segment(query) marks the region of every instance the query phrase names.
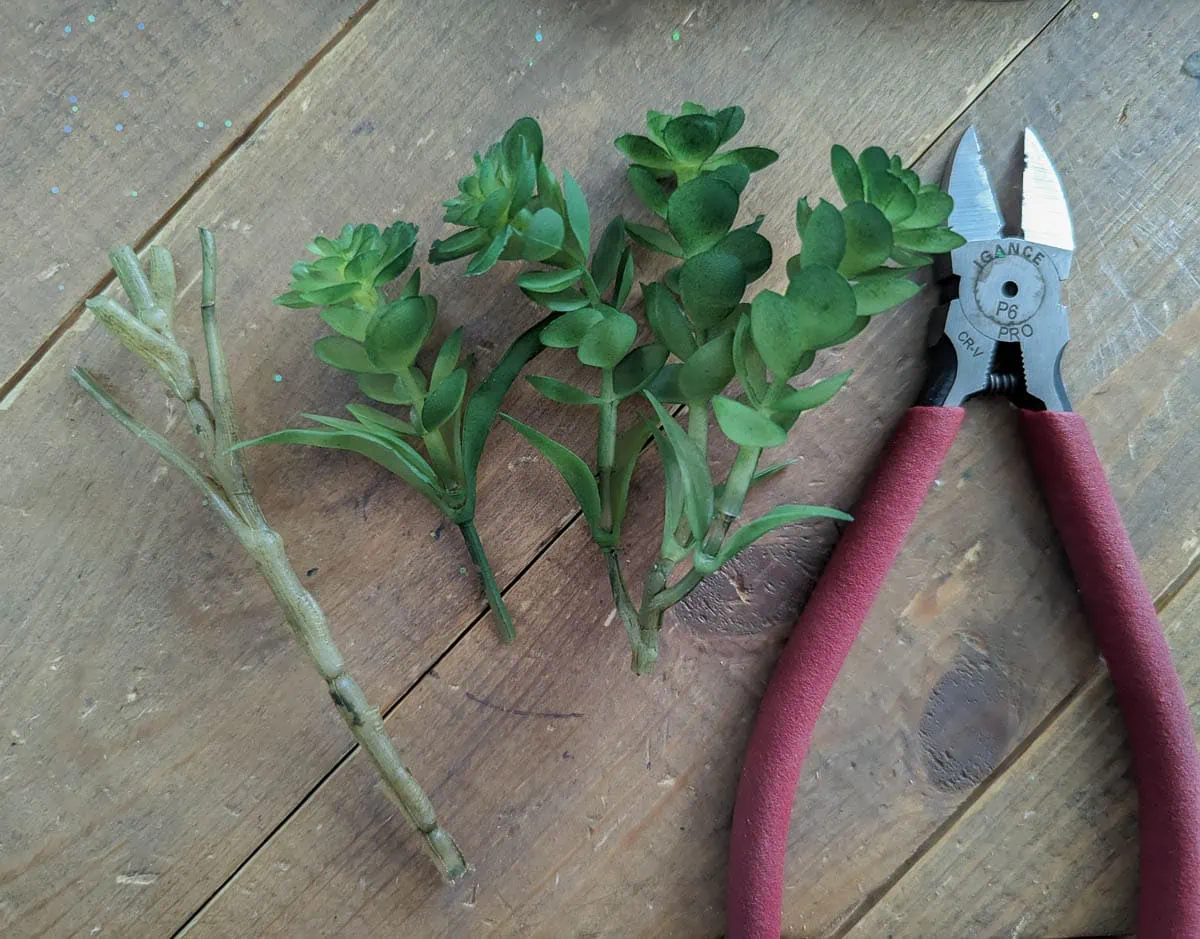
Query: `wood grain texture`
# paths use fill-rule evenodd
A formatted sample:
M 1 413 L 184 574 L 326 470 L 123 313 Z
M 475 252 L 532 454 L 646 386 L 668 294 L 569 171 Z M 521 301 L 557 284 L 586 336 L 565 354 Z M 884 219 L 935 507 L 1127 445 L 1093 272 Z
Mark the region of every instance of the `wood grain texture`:
M 202 511 L 187 486 L 105 420 L 67 379 L 66 368 L 81 359 L 150 422 L 171 428 L 179 420 L 153 382 L 85 317 L 4 401 L 6 446 L 0 469 L 3 504 L 3 710 L 13 741 L 6 753 L 1 923 L 24 935 L 161 935 L 180 925 L 344 755 L 349 743 L 315 678 L 295 652 L 264 589 L 234 543 Z M 871 16 L 838 4 L 707 7 L 683 29 L 690 45 L 670 43 L 671 20 L 661 10 L 617 4 L 558 12 L 541 20 L 546 42 L 535 48 L 528 3 L 496 25 L 430 2 L 403 8 L 383 3 L 363 19 L 166 227 L 161 237 L 181 261 L 181 319 L 196 322 L 196 224 L 215 228 L 222 264 L 220 292 L 233 379 L 247 435 L 298 422 L 301 410 L 335 411 L 352 393 L 348 382 L 312 361 L 309 347 L 320 324 L 268 304 L 312 232 L 356 217 L 383 222 L 401 214 L 438 233 L 436 198 L 450 192 L 472 149 L 494 139 L 518 113 L 536 113 L 548 130 L 551 163 L 570 166 L 593 193 L 596 219 L 631 205 L 609 139 L 637 124 L 641 110 L 684 96 L 741 100 L 750 107 L 747 139 L 789 145 L 790 163 L 756 190 L 750 209 L 788 206 L 798 190 L 827 186 L 824 150 L 832 136 L 859 145 L 885 131 L 891 145 L 910 151 L 924 144 L 1058 7 L 1050 1 L 979 13 L 948 4 L 941 19 L 969 38 L 958 56 L 923 67 L 915 103 L 894 101 L 895 76 L 862 67 L 863 31 L 895 38 L 900 73 L 915 75 L 934 39 L 902 10 Z M 440 534 L 433 512 L 372 465 L 337 454 L 267 449 L 251 459 L 263 506 L 328 611 L 351 666 L 377 704 L 392 702 L 447 648 L 483 607 L 454 533 Z M 501 429 L 484 457 L 480 527 L 504 583 L 512 580 L 554 536 L 573 510 L 551 469 Z M 442 330 L 462 323 L 485 368 L 533 314 L 500 279 L 466 282 L 444 270 L 429 279 L 442 301 Z M 431 723 L 405 754 L 439 803 L 455 788 L 487 784 L 470 766 L 474 745 L 456 723 Z M 409 878 L 423 894 L 437 891 L 428 867 L 400 856 L 417 842 L 377 791 L 347 819 L 374 812 L 385 827 L 364 857 L 388 856 L 379 873 Z M 514 649 L 499 654 L 487 626 L 474 639 L 501 679 L 514 654 L 556 668 L 576 655 L 573 646 L 555 656 L 538 644 L 537 610 L 515 609 L 530 624 Z M 579 596 L 606 664 L 592 678 L 624 682 L 624 640 L 593 589 Z M 585 433 L 570 412 L 546 409 L 520 390 L 511 408 L 561 439 L 586 448 Z M 786 106 L 754 76 L 765 67 L 795 84 Z M 449 699 L 459 712 L 501 712 L 456 693 Z M 471 818 L 463 817 L 471 846 L 492 858 Z M 425 81 L 434 67 L 453 77 L 432 96 Z M 849 113 L 834 95 L 848 86 L 864 103 Z M 450 786 L 432 751 L 461 764 Z M 510 758 L 504 725 L 487 744 Z M 577 548 L 569 556 L 592 575 L 595 560 Z M 576 643 L 589 631 L 562 630 L 561 642 Z M 828 27 L 818 60 L 810 36 Z M 790 212 L 778 211 L 772 223 L 785 232 Z
M 728 815 L 748 722 L 772 659 L 827 548 L 830 530 L 805 528 L 751 551 L 707 586 L 668 627 L 661 675 L 641 683 L 612 670 L 623 658 L 621 639 L 598 621 L 606 590 L 574 527 L 518 584 L 511 596 L 534 647 L 493 654 L 476 629 L 396 709 L 389 723 L 408 738 L 462 832 L 479 868 L 475 881 L 437 893 L 382 861 L 415 857 L 415 848 L 377 844 L 388 816 L 363 797 L 370 780 L 358 757 L 337 771 L 193 923 L 191 936 L 318 933 L 364 936 L 390 930 L 420 935 L 718 936 Z M 829 703 L 797 796 L 785 908 L 786 935 L 826 935 L 850 920 L 895 871 L 1093 668 L 1096 661 L 1061 549 L 1044 513 L 1010 413 L 1003 404 L 978 403 Z M 1164 22 L 1185 31 L 1191 15 L 1162 3 L 1131 15 L 1114 3 L 1073 7 L 999 79 L 930 157 L 936 168 L 967 119 L 976 122 L 998 164 L 1018 146 L 1025 122 L 1037 127 L 1067 180 L 1081 246 L 1071 292 L 1074 337 L 1064 366 L 1068 385 L 1091 426 L 1153 591 L 1162 593 L 1192 568 L 1200 509 L 1191 482 L 1196 455 L 1194 248 L 1179 237 L 1161 253 L 1129 229 L 1147 218 L 1189 221 L 1198 131 L 1173 76 L 1146 88 L 1140 133 L 1119 136 L 1138 113 L 1121 94 L 1133 75 L 1170 54 L 1157 46 L 1127 62 L 1117 53 L 1131 24 Z M 921 378 L 925 312 L 918 303 L 826 362 L 830 371 L 852 362 L 863 366 L 837 405 L 811 416 L 791 448 L 805 462 L 752 498 L 752 510 L 779 501 L 850 502 L 882 434 L 909 402 Z M 1053 81 L 1085 44 L 1112 66 L 1097 83 Z
M 848 934 L 855 939 L 882 936 L 1108 936 L 1129 933 L 1133 927 L 1138 877 L 1136 793 L 1122 719 L 1108 673 L 1101 667 L 1054 723 L 953 827 Z M 1194 715 L 1200 702 L 1200 643 L 1196 642 L 1195 625 L 1200 613 L 1200 586 L 1194 581 L 1171 604 L 1162 618 L 1179 674 L 1189 692 Z
M 360 0 L 298 5 L 280 0 L 233 0 L 197 5 L 161 0 L 124 4 L 78 0 L 6 0 L 0 42 L 0 175 L 3 179 L 5 214 L 13 221 L 0 231 L 0 301 L 4 329 L 0 347 L 0 387 L 108 272 L 104 253 L 115 240 L 135 241 L 172 208 L 202 172 L 233 142 L 357 9 Z

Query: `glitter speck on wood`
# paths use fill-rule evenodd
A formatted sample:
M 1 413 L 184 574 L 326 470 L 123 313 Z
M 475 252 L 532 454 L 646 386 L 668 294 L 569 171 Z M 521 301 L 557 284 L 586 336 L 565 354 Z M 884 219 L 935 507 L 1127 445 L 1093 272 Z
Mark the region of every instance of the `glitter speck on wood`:
M 676 29 L 671 35 L 672 42 L 679 42 L 681 38 L 680 30 Z
M 115 126 L 115 131 L 119 133 L 124 130 L 124 125 L 121 123 L 117 123 Z
M 69 124 L 64 126 L 63 130 L 64 134 L 69 134 L 73 132 L 73 127 Z
M 224 121 L 224 125 L 226 128 L 230 128 L 234 125 L 232 121 L 228 119 Z
M 64 33 L 67 34 L 71 34 L 72 30 L 72 28 L 69 24 L 64 27 Z
M 205 128 L 205 123 L 202 121 L 197 121 L 196 126 L 201 129 Z
M 126 99 L 130 97 L 130 91 L 126 90 L 121 93 L 121 97 Z
M 283 380 L 283 376 L 277 372 L 273 377 L 273 381 L 280 384 Z
M 140 31 L 144 31 L 146 27 L 144 22 L 139 22 L 137 25 L 137 29 Z
M 94 14 L 89 14 L 86 20 L 90 23 L 94 23 L 96 22 L 96 18 Z
M 131 190 L 130 193 L 130 197 L 135 198 L 139 197 L 138 196 L 138 191 L 136 190 Z
M 539 43 L 543 42 L 543 34 L 540 29 L 535 32 L 535 41 Z
M 58 186 L 52 186 L 50 189 L 51 194 L 55 194 L 55 195 L 59 194 L 60 191 Z
M 72 95 L 68 98 L 68 102 L 72 104 L 74 104 L 78 102 L 77 96 Z

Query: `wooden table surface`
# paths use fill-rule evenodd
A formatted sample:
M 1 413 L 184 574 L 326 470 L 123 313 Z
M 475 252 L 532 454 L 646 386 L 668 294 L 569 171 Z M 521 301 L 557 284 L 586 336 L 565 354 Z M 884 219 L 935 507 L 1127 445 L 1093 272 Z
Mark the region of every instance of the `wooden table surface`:
M 975 122 L 1006 187 L 1024 124 L 1036 127 L 1065 177 L 1078 238 L 1064 379 L 1093 432 L 1193 703 L 1200 699 L 1200 485 L 1200 83 L 1181 68 L 1200 43 L 1200 6 L 1183 0 L 1034 0 L 1000 4 L 937 0 L 732 0 L 486 5 L 466 0 L 144 2 L 10 1 L 0 39 L 0 148 L 6 224 L 0 227 L 0 651 L 0 799 L 0 931 L 7 936 L 719 937 L 723 928 L 723 875 L 733 794 L 752 715 L 772 664 L 836 534 L 827 524 L 788 529 L 747 553 L 668 617 L 657 675 L 633 677 L 598 560 L 554 471 L 504 426 L 496 430 L 482 465 L 480 523 L 519 628 L 516 644 L 500 648 L 458 538 L 439 538 L 435 512 L 376 465 L 338 453 L 282 448 L 252 453 L 253 482 L 300 572 L 326 608 L 352 668 L 477 869 L 459 886 L 440 886 L 413 833 L 379 790 L 244 554 L 178 476 L 103 417 L 67 376 L 82 361 L 160 429 L 180 419 L 153 379 L 83 311 L 83 300 L 111 284 L 104 251 L 112 241 L 167 244 L 178 258 L 188 339 L 197 340 L 198 224 L 217 231 L 232 377 L 247 435 L 297 423 L 301 411 L 334 411 L 352 386 L 310 355 L 318 320 L 271 305 L 310 235 L 350 220 L 416 220 L 427 240 L 446 231 L 437 204 L 479 149 L 525 112 L 543 122 L 551 165 L 572 168 L 600 217 L 634 208 L 611 139 L 684 98 L 746 106 L 745 138 L 785 154 L 748 189 L 748 205 L 786 245 L 796 196 L 829 193 L 828 145 L 882 143 L 936 177 L 961 130 Z M 977 402 L 825 709 L 794 805 L 784 915 L 787 936 L 922 937 L 1111 935 L 1132 928 L 1136 881 L 1136 808 L 1120 717 L 1006 404 Z M 919 299 L 824 361 L 827 371 L 856 368 L 846 392 L 806 421 L 787 448 L 801 462 L 753 495 L 752 511 L 786 500 L 850 506 L 880 445 L 922 381 L 928 300 Z M 503 275 L 465 282 L 456 270 L 427 271 L 447 324 L 463 324 L 485 367 L 536 314 Z M 507 409 L 585 450 L 587 429 L 525 388 L 514 390 Z M 632 531 L 651 530 L 659 482 L 650 467 L 635 481 Z

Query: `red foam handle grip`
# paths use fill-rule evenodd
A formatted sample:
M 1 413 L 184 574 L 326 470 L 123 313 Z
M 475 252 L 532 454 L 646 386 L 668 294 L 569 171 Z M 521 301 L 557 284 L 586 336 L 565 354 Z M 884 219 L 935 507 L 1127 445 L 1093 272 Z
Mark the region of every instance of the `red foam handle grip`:
M 727 890 L 727 939 L 778 939 L 781 933 L 782 897 L 788 831 L 796 787 L 820 710 L 902 545 L 965 415 L 961 408 L 914 407 L 903 418 L 854 512 L 855 520 L 841 537 L 773 672 L 757 715 L 739 784 L 733 817 Z
M 1141 576 L 1137 560 L 1083 418 L 1074 413 L 1022 412 L 1022 427 L 1033 464 L 1072 567 L 1088 617 L 1112 677 L 1131 748 L 1138 793 L 1140 857 L 1138 939 L 1195 939 L 1200 936 L 1200 766 L 1187 698 L 1176 673 L 1150 595 Z

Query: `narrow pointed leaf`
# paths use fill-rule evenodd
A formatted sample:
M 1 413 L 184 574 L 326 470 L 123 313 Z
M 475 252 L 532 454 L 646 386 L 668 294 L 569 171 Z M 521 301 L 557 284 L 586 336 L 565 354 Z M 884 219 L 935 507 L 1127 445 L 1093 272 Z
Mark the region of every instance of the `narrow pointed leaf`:
M 842 511 L 827 507 L 799 505 L 781 505 L 742 526 L 729 535 L 714 558 L 701 560 L 697 557 L 697 566 L 702 573 L 712 573 L 734 557 L 751 544 L 775 529 L 811 518 L 826 518 L 847 522 L 852 521 L 852 517 Z
M 404 421 L 378 409 L 369 406 L 351 403 L 346 405 L 346 409 L 360 422 L 387 429 L 399 434 L 416 436 L 417 432 L 411 423 Z
M 421 424 L 425 432 L 434 431 L 449 420 L 461 404 L 464 398 L 468 375 L 464 368 L 455 368 L 443 381 L 430 391 L 421 408 Z
M 597 482 L 590 469 L 583 460 L 571 451 L 534 428 L 519 421 L 507 414 L 501 414 L 502 418 L 510 424 L 556 467 L 573 493 L 597 541 L 607 539 L 607 534 L 600 528 L 601 506 Z
M 751 320 L 749 316 L 744 316 L 739 319 L 734 336 L 733 353 L 733 361 L 736 375 L 750 400 L 757 405 L 763 400 L 767 391 L 767 381 L 765 365 L 751 339 Z
M 512 233 L 512 229 L 507 226 L 494 237 L 485 249 L 476 254 L 468 264 L 465 270 L 466 276 L 478 276 L 485 273 L 493 267 L 503 251 Z
M 648 138 L 638 135 L 629 134 L 618 137 L 614 143 L 617 148 L 634 163 L 653 169 L 672 169 L 673 161 L 670 155 L 661 147 Z
M 771 407 L 772 416 L 781 427 L 790 428 L 801 413 L 821 406 L 826 403 L 843 387 L 850 376 L 851 372 L 847 370 L 803 388 L 790 390 L 784 393 Z
M 551 377 L 545 376 L 532 375 L 526 377 L 526 381 L 544 396 L 556 402 L 569 405 L 594 405 L 600 403 L 600 399 L 593 396 L 582 389 Z
M 898 246 L 915 251 L 935 254 L 947 252 L 959 247 L 966 243 L 965 238 L 948 228 L 942 227 L 931 228 L 908 230 L 898 230 L 895 234 L 895 242 Z
M 571 231 L 580 247 L 584 258 L 590 254 L 590 214 L 586 198 L 579 185 L 570 172 L 564 170 L 562 187 L 567 209 L 567 217 Z
M 549 270 L 525 271 L 516 278 L 517 285 L 525 290 L 537 293 L 551 293 L 559 291 L 574 285 L 580 278 L 582 271 L 578 268 L 573 268 L 566 270 Z
M 403 389 L 398 388 L 395 376 L 391 374 L 359 373 L 356 377 L 357 384 L 360 391 L 368 397 L 381 403 L 397 405 L 403 405 L 412 404 L 411 399 Z
M 768 148 L 762 147 L 746 147 L 727 151 L 720 153 L 706 161 L 706 168 L 711 168 L 732 163 L 738 163 L 744 166 L 751 172 L 759 171 L 774 163 L 778 158 L 778 153 Z
M 591 272 L 596 288 L 602 293 L 610 288 L 615 282 L 620 261 L 625 247 L 625 226 L 623 217 L 616 216 L 606 227 L 599 240 L 591 262 Z M 564 283 L 557 286 L 568 286 Z
M 457 365 L 460 356 L 463 332 L 463 327 L 460 326 L 448 335 L 437 355 L 430 376 L 429 386 L 431 390 L 436 389 L 446 377 L 450 375 Z
M 684 254 L 683 249 L 671 235 L 658 229 L 632 222 L 626 221 L 626 228 L 629 235 L 637 242 L 643 246 L 677 258 L 682 258 Z
M 697 539 L 703 538 L 712 520 L 714 508 L 713 485 L 706 457 L 673 417 L 651 393 L 647 392 L 646 396 L 653 407 L 663 428 L 664 437 L 674 455 L 679 467 L 686 511 L 690 526 Z
M 638 460 L 653 432 L 653 425 L 643 419 L 618 436 L 614 454 L 614 469 L 610 479 L 610 505 L 614 538 L 619 538 L 621 525 L 626 512 L 629 489 L 634 471 Z

